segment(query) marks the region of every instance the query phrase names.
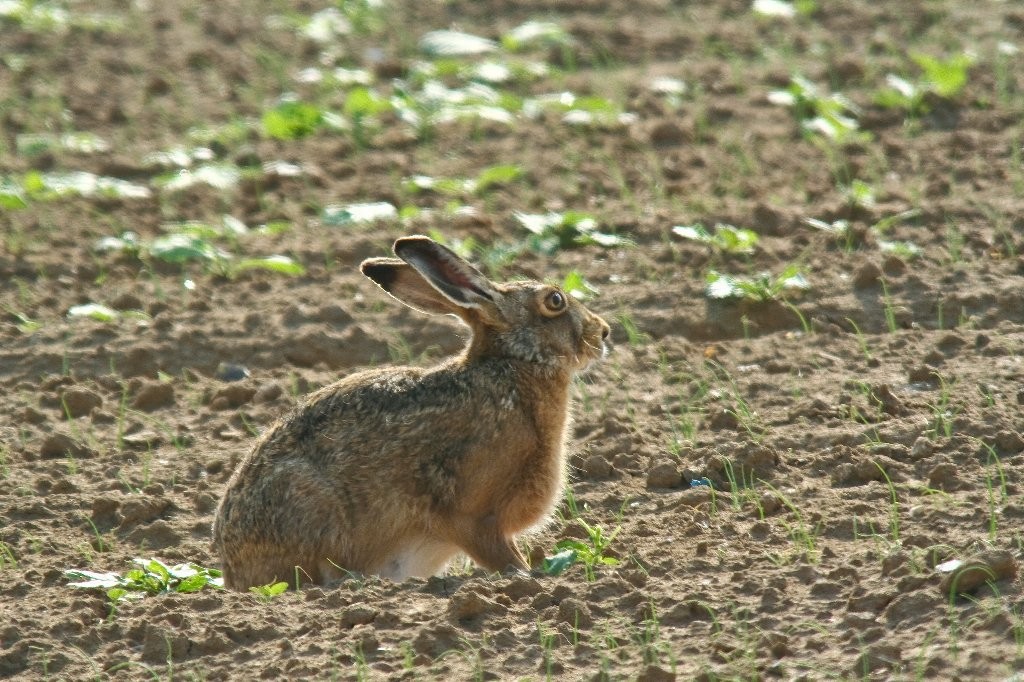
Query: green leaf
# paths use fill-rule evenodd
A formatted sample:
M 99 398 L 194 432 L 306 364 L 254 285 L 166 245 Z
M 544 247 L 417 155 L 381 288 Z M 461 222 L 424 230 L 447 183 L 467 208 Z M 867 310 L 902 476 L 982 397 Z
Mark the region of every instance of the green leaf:
M 577 271 L 573 270 L 568 273 L 564 279 L 561 287 L 570 294 L 579 300 L 587 300 L 599 294 L 598 289 L 592 285 Z
M 229 255 L 202 238 L 180 233 L 176 233 L 156 238 L 150 243 L 148 249 L 150 255 L 165 262 L 179 264 L 191 261 L 205 261 L 209 262 L 228 259 Z
M 100 252 L 115 251 L 125 253 L 133 253 L 138 251 L 140 247 L 139 237 L 138 234 L 132 231 L 126 231 L 119 237 L 105 237 L 98 240 L 94 245 L 94 249 Z
M 22 209 L 27 207 L 27 202 L 21 189 L 12 182 L 7 180 L 4 180 L 0 182 L 0 208 L 10 210 Z
M 77 581 L 68 584 L 72 587 L 81 588 L 114 587 L 120 584 L 121 580 L 119 574 L 107 572 L 102 573 L 78 569 L 72 569 L 64 571 L 65 578 Z
M 673 233 L 683 238 L 704 243 L 711 243 L 712 239 L 711 234 L 706 230 L 702 224 L 698 223 L 690 226 L 682 225 L 677 225 L 672 228 Z
M 195 575 L 181 580 L 175 589 L 176 592 L 183 593 L 190 593 L 198 591 L 206 587 L 210 580 L 208 576 L 202 573 L 196 573 Z
M 559 575 L 578 561 L 578 556 L 577 552 L 571 549 L 566 549 L 557 553 L 553 556 L 544 558 L 542 564 L 541 569 L 546 575 L 555 576 Z
M 392 220 L 398 217 L 397 209 L 391 204 L 387 202 L 371 202 L 342 205 L 329 205 L 324 208 L 322 219 L 325 225 L 338 226 L 347 225 L 355 223 L 368 223 L 380 220 Z
M 506 49 L 512 51 L 517 51 L 532 47 L 549 47 L 568 44 L 572 39 L 567 31 L 557 24 L 550 22 L 532 20 L 519 25 L 512 29 L 501 37 L 502 46 Z
M 448 30 L 436 30 L 425 34 L 419 41 L 420 50 L 429 55 L 447 57 L 461 57 L 478 55 L 494 51 L 498 48 L 497 43 L 484 38 L 463 32 Z
M 166 585 L 169 584 L 171 576 L 167 566 L 157 559 L 151 559 L 145 563 L 145 570 L 149 573 L 155 575 L 162 585 Z
M 522 168 L 516 165 L 496 165 L 484 169 L 476 178 L 474 191 L 479 194 L 496 185 L 506 184 L 516 180 L 523 176 L 523 172 Z
M 264 113 L 262 120 L 263 129 L 268 136 L 282 140 L 292 140 L 307 136 L 315 131 L 322 121 L 323 114 L 320 108 L 308 103 L 296 101 L 286 101 L 279 104 L 274 108 Z
M 256 586 L 252 586 L 248 589 L 261 598 L 268 599 L 283 593 L 288 590 L 288 582 L 281 582 L 271 583 L 264 585 Z
M 111 601 L 116 602 L 124 598 L 128 597 L 129 591 L 123 588 L 119 587 L 114 587 L 106 591 L 106 595 Z
M 958 95 L 966 85 L 968 80 L 968 72 L 974 61 L 971 55 L 964 53 L 957 55 L 945 60 L 935 58 L 925 54 L 915 53 L 910 56 L 924 73 L 924 78 L 930 90 L 945 98 L 952 98 Z
M 358 119 L 369 116 L 373 116 L 391 110 L 390 102 L 366 87 L 358 87 L 348 92 L 345 99 L 344 110 L 345 115 L 352 119 Z
M 112 322 L 118 319 L 119 313 L 115 310 L 107 306 L 96 303 L 81 304 L 83 305 L 72 306 L 68 311 L 67 315 L 69 318 L 84 317 L 103 322 Z
M 306 271 L 303 265 L 286 256 L 280 255 L 274 255 L 268 257 L 245 259 L 237 263 L 233 268 L 234 271 L 239 272 L 252 269 L 262 269 L 292 276 L 304 274 Z
M 569 549 L 577 552 L 584 553 L 591 551 L 591 547 L 581 541 L 573 539 L 566 539 L 556 543 L 555 548 L 558 550 L 564 550 Z

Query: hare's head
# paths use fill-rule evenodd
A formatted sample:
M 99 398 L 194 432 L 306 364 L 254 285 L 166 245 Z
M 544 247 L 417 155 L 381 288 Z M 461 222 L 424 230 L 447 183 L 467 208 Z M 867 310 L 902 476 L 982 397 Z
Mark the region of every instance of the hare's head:
M 473 338 L 469 351 L 470 358 L 491 356 L 512 358 L 572 370 L 579 369 L 605 354 L 609 326 L 603 319 L 588 310 L 572 296 L 557 287 L 533 281 L 519 281 L 500 284 L 491 282 L 479 271 L 448 248 L 424 236 L 412 236 L 396 240 L 393 249 L 398 258 L 370 258 L 361 263 L 361 271 L 392 296 L 410 307 L 427 313 L 456 315 L 472 329 Z

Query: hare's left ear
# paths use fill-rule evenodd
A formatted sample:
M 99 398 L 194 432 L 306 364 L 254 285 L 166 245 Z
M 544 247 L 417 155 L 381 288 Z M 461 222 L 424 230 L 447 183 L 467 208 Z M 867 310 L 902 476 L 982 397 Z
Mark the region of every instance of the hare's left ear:
M 360 268 L 362 273 L 373 281 L 382 289 L 394 298 L 409 307 L 422 312 L 434 314 L 453 314 L 458 315 L 461 309 L 427 282 L 419 272 L 403 260 L 392 258 L 371 258 L 363 261 Z
M 446 247 L 425 236 L 412 236 L 398 239 L 393 246 L 395 254 L 413 268 L 435 289 L 448 300 L 462 308 L 478 308 L 491 307 L 499 301 L 501 294 L 487 278 L 477 269 Z

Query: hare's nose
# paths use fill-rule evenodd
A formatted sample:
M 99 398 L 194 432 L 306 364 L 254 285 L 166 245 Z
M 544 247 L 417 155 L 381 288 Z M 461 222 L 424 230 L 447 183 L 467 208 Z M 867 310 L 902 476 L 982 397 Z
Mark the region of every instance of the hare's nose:
M 606 322 L 602 321 L 601 334 L 602 341 L 606 341 L 609 337 L 611 332 L 610 327 Z

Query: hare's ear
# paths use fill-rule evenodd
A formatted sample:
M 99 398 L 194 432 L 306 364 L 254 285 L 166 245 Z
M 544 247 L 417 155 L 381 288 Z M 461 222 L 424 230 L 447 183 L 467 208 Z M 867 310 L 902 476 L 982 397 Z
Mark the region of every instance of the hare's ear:
M 427 282 L 414 268 L 403 260 L 392 258 L 371 258 L 363 261 L 360 268 L 362 273 L 373 281 L 390 295 L 409 307 L 423 312 L 435 314 L 457 314 L 459 308 Z
M 398 239 L 394 245 L 394 253 L 411 266 L 434 288 L 447 299 L 461 308 L 480 308 L 497 303 L 501 295 L 487 278 L 477 269 L 446 247 L 425 236 L 413 236 Z

